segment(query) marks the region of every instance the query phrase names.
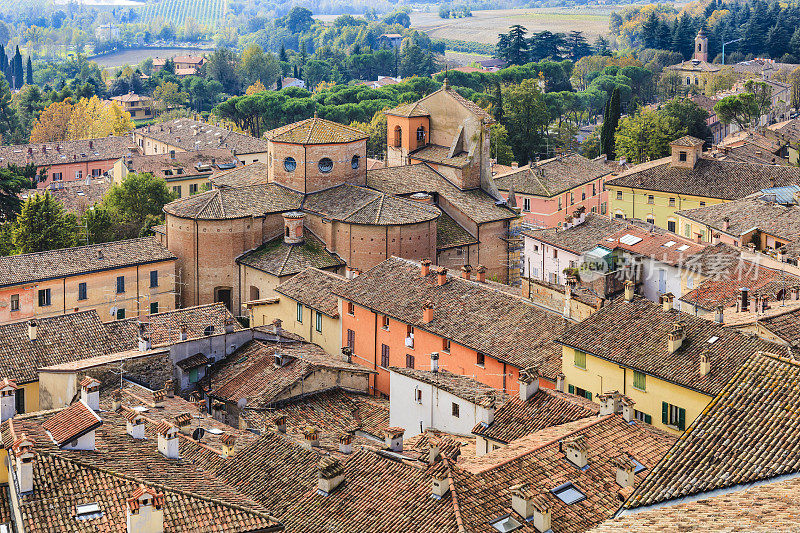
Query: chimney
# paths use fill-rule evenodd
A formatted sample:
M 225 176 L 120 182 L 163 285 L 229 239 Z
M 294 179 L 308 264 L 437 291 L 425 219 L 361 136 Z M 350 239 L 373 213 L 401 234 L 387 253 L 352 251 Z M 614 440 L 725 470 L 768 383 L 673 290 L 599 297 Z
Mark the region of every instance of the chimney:
M 566 280 L 565 287 L 565 299 L 564 304 L 563 315 L 566 319 L 571 317 L 571 306 L 572 292 L 573 288 L 577 285 L 577 279 L 574 275 L 569 275 Z
M 527 484 L 521 484 L 510 487 L 510 491 L 512 496 L 511 508 L 527 521 L 533 521 L 533 525 L 536 530 L 542 533 L 551 529 L 551 506 L 545 494 L 538 494 L 531 489 Z
M 167 459 L 179 459 L 178 428 L 167 420 L 162 419 L 157 426 L 156 429 L 158 436 L 158 449 Z
M 344 480 L 344 469 L 339 460 L 331 456 L 327 456 L 320 460 L 318 464 L 318 489 L 317 493 L 323 496 L 329 496 Z
M 722 306 L 717 306 L 715 310 L 714 319 L 715 322 L 719 324 L 724 324 L 724 307 Z
M 80 381 L 81 391 L 81 400 L 91 409 L 96 412 L 100 410 L 99 401 L 99 396 L 100 380 L 87 376 Z
M 233 318 L 230 317 L 226 317 L 224 325 L 224 329 L 225 333 L 233 333 L 235 330 L 235 323 Z
M 30 341 L 35 341 L 38 337 L 38 324 L 35 319 L 28 322 L 28 337 Z
M 599 415 L 602 416 L 619 413 L 622 409 L 621 396 L 618 391 L 612 391 L 598 395 L 598 399 L 600 402 L 600 408 Z
M 399 453 L 403 451 L 403 440 L 404 428 L 398 427 L 389 427 L 384 430 L 385 436 L 385 444 L 391 451 Z
M 442 464 L 434 468 L 431 473 L 432 497 L 436 499 L 440 499 L 446 495 L 450 491 L 450 486 L 448 472 L 444 465 Z
M 745 287 L 741 287 L 738 299 L 739 308 L 741 312 L 747 312 L 749 308 L 749 289 Z
M 635 485 L 635 477 L 634 472 L 636 467 L 631 458 L 627 453 L 623 453 L 612 461 L 612 463 L 616 468 L 616 482 L 620 487 L 624 488 Z
M 273 419 L 273 423 L 276 429 L 280 433 L 286 433 L 286 415 L 279 415 Z
M 232 458 L 236 456 L 235 448 L 236 436 L 227 433 L 222 435 L 220 439 L 222 444 L 222 454 L 223 458 Z
M 339 452 L 343 454 L 352 454 L 352 435 L 347 433 L 346 433 L 339 436 Z
M 588 462 L 587 453 L 588 449 L 587 440 L 584 435 L 577 435 L 576 437 L 561 441 L 561 448 L 565 454 L 566 458 L 572 463 L 579 468 L 583 468 L 587 466 Z
M 675 353 L 681 346 L 685 336 L 685 332 L 682 324 L 678 323 L 674 323 L 672 329 L 668 334 L 668 347 L 669 353 Z
M 343 346 L 341 349 L 343 356 L 343 360 L 348 363 L 352 363 L 352 353 L 353 355 L 352 349 L 348 346 Z
M 431 301 L 427 301 L 423 306 L 423 323 L 428 324 L 433 321 L 434 317 L 434 305 Z
M 540 386 L 538 370 L 536 367 L 530 367 L 519 372 L 519 394 L 520 400 L 524 402 L 531 398 L 538 391 Z
M 170 150 L 169 153 L 169 157 L 172 161 L 173 160 L 175 159 L 175 150 Z
M 624 420 L 629 423 L 633 422 L 635 419 L 635 411 L 634 409 L 635 401 L 626 396 L 622 396 L 621 400 L 622 406 L 622 415 Z
M 661 303 L 663 311 L 668 312 L 672 310 L 673 308 L 674 295 L 671 293 L 667 293 L 660 296 Z
M 16 406 L 15 397 L 17 385 L 7 377 L 0 382 L 0 422 L 3 422 L 15 416 L 16 412 Z
M 626 280 L 624 283 L 624 295 L 625 301 L 629 302 L 633 300 L 634 296 L 635 284 L 632 280 Z
M 316 427 L 312 426 L 306 426 L 303 430 L 303 441 L 300 445 L 310 451 L 313 447 L 319 446 L 319 431 Z
M 33 489 L 33 463 L 34 457 L 33 448 L 36 442 L 32 439 L 27 437 L 26 433 L 22 433 L 20 437 L 12 445 L 12 451 L 15 455 L 17 483 L 20 493 L 30 493 Z
M 122 404 L 122 394 L 121 389 L 116 389 L 112 394 L 112 411 L 115 412 L 121 408 Z
M 358 268 L 354 267 L 348 265 L 347 267 L 346 265 L 345 278 L 348 279 L 353 279 L 359 276 L 361 272 L 362 271 Z
M 139 352 L 145 352 L 150 350 L 152 346 L 151 343 L 150 336 L 145 333 L 145 326 L 144 322 L 139 324 L 138 347 Z
M 481 283 L 485 283 L 485 279 L 486 267 L 482 265 L 478 264 L 476 271 L 477 273 L 476 277 L 477 281 Z
M 188 412 L 180 413 L 174 417 L 175 422 L 174 424 L 179 430 L 181 432 L 188 435 L 191 429 L 191 425 L 192 415 Z
M 431 364 L 431 371 L 435 373 L 438 372 L 439 368 L 439 353 L 437 352 L 433 352 L 430 354 Z
M 297 211 L 291 211 L 289 212 L 283 213 L 284 225 L 284 243 L 288 245 L 293 245 L 302 244 L 304 241 L 303 227 L 304 213 Z
M 164 511 L 165 499 L 163 493 L 159 493 L 140 484 L 139 488 L 133 491 L 130 497 L 126 499 L 127 533 L 164 533 Z
M 126 431 L 128 435 L 135 439 L 141 440 L 145 439 L 145 421 L 143 416 L 135 410 L 126 410 L 124 416 L 126 420 Z
M 556 381 L 556 390 L 560 391 L 561 392 L 565 392 L 565 381 L 566 377 L 563 373 L 559 373 L 557 376 Z
M 519 167 L 519 163 L 516 161 L 512 161 L 510 166 L 511 166 L 512 169 L 518 169 Z
M 171 379 L 169 379 L 165 381 L 164 386 L 165 394 L 167 398 L 173 398 L 174 396 L 174 381 Z
M 279 318 L 275 318 L 272 323 L 273 328 L 273 334 L 277 336 L 281 336 L 283 333 L 282 326 L 282 322 Z
M 462 277 L 463 278 L 467 280 L 471 280 L 471 274 L 472 268 L 470 265 L 466 264 L 461 267 Z
M 705 376 L 709 374 L 711 370 L 710 361 L 710 354 L 709 350 L 704 350 L 700 356 L 700 375 Z
M 153 401 L 153 406 L 156 408 L 164 408 L 164 400 L 166 396 L 166 392 L 162 389 L 160 390 L 156 390 L 152 391 Z
M 426 277 L 430 274 L 430 269 L 431 261 L 427 259 L 423 259 L 420 264 L 421 264 L 421 277 Z
M 440 266 L 436 272 L 437 276 L 437 285 L 442 286 L 447 282 L 447 268 L 443 267 Z

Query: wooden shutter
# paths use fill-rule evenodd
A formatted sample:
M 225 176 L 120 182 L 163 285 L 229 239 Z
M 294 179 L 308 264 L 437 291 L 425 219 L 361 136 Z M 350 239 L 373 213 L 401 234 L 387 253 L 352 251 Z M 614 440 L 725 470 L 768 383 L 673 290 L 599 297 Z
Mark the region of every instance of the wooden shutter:
M 644 418 L 645 423 L 650 424 L 652 424 L 652 419 L 651 415 L 645 413 Z
M 681 408 L 679 408 L 679 413 L 678 428 L 681 430 L 685 430 L 685 409 Z
M 665 425 L 669 425 L 669 404 L 665 402 L 662 402 L 662 423 Z
M 570 394 L 574 394 L 575 393 L 575 389 L 574 385 L 570 384 L 569 386 L 568 384 L 568 391 Z

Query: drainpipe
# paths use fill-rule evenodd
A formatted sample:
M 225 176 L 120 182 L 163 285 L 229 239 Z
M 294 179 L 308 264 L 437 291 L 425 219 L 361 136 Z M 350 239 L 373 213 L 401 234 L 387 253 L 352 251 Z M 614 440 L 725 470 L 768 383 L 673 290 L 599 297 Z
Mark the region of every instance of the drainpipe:
M 199 305 L 199 224 L 197 219 L 195 217 L 195 305 Z

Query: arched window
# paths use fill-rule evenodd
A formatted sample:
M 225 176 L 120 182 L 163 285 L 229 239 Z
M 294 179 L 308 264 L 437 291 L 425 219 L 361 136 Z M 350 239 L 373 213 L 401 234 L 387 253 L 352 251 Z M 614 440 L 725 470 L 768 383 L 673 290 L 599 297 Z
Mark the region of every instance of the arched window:
M 354 169 L 358 169 L 360 165 L 360 156 L 356 154 L 352 157 L 351 162 L 351 167 Z
M 425 144 L 426 142 L 426 132 L 424 126 L 420 126 L 417 130 L 417 140 L 418 144 Z
M 289 237 L 290 235 L 290 230 L 288 225 L 286 226 L 285 227 L 285 237 Z
M 319 160 L 318 165 L 320 172 L 324 173 L 328 173 L 332 171 L 333 167 L 333 161 L 329 158 L 326 157 Z
M 698 52 L 702 52 L 702 43 L 698 43 Z
M 395 127 L 394 132 L 394 146 L 397 147 L 401 147 L 402 143 L 402 129 L 399 125 Z

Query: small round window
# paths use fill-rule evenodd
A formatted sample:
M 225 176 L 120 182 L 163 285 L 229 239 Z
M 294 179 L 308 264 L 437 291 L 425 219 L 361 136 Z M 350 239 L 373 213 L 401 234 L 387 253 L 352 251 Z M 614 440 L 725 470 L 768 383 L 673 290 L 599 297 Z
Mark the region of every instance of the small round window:
M 353 169 L 358 169 L 360 165 L 360 156 L 358 155 L 354 155 L 351 161 L 351 165 Z
M 291 157 L 288 157 L 284 159 L 284 166 L 285 170 L 289 172 L 293 172 L 296 168 L 297 164 L 295 159 Z
M 329 158 L 322 158 L 318 163 L 318 167 L 321 173 L 328 173 L 332 171 L 333 167 L 333 161 Z

